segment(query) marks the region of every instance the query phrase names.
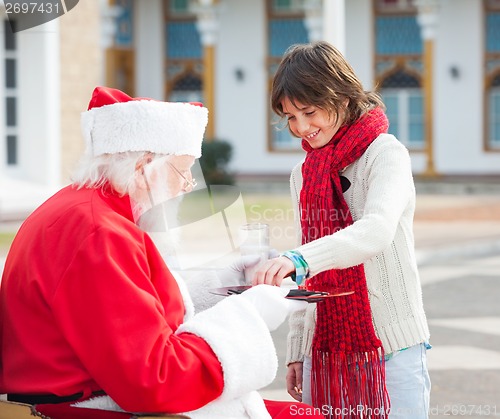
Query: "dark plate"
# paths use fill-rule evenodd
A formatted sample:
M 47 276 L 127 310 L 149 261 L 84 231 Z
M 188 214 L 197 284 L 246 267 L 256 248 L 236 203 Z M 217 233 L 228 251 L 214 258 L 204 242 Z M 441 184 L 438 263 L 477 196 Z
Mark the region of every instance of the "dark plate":
M 354 294 L 354 291 L 342 289 L 334 289 L 329 292 L 311 291 L 304 290 L 300 289 L 292 289 L 285 298 L 313 303 L 321 301 L 327 298 L 337 297 Z M 210 290 L 210 293 L 217 295 L 227 296 L 229 295 L 240 294 L 245 291 L 252 287 L 250 286 L 231 286 L 229 287 L 217 288 Z

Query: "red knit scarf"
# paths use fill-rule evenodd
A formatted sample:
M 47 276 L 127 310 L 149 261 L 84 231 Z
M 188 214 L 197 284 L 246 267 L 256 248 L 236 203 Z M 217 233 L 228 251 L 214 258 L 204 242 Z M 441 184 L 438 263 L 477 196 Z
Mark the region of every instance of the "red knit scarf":
M 337 288 L 353 290 L 355 294 L 326 300 L 317 304 L 317 319 L 312 348 L 312 369 L 311 384 L 313 403 L 315 407 L 331 406 L 332 417 L 338 417 L 335 413 L 344 412 L 344 418 L 386 418 L 389 400 L 385 384 L 385 372 L 383 347 L 374 330 L 363 264 L 345 269 L 333 269 L 318 274 L 308 280 L 307 287 L 316 290 L 328 291 Z M 302 146 L 307 153 L 305 161 L 302 166 L 303 184 L 300 197 L 303 243 L 307 243 L 322 237 L 334 234 L 352 224 L 353 219 L 343 195 L 340 178 L 340 171 L 361 157 L 367 148 L 379 134 L 387 132 L 389 122 L 381 108 L 375 108 L 350 125 L 341 127 L 328 144 L 319 149 L 312 149 L 307 141 L 302 140 Z M 365 409 L 362 414 L 359 405 Z

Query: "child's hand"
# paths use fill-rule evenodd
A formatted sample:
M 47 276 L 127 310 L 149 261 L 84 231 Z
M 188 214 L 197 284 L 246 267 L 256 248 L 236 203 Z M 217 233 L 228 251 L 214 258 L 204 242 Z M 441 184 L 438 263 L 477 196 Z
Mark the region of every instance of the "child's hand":
M 288 276 L 295 271 L 295 267 L 293 263 L 289 258 L 282 256 L 267 260 L 256 272 L 255 276 L 252 281 L 253 286 L 254 285 L 264 284 L 280 286 L 284 278 Z
M 287 373 L 286 378 L 287 392 L 296 400 L 300 402 L 302 401 L 302 393 L 303 371 L 303 362 L 295 362 L 290 364 L 289 364 Z

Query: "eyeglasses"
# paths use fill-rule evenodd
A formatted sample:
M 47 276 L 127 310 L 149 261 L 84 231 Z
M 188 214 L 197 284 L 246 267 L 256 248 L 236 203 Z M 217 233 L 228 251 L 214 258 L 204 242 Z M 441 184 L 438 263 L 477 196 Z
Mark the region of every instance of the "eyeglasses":
M 185 191 L 194 189 L 197 185 L 197 183 L 195 179 L 194 178 L 190 179 L 189 179 L 171 163 L 167 161 L 167 163 L 184 181 L 183 188 L 181 189 Z

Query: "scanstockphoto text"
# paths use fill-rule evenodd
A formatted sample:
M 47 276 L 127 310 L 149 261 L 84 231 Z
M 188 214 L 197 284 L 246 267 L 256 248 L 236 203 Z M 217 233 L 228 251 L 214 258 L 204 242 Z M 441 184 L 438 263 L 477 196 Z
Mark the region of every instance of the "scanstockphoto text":
M 293 242 L 298 239 L 296 228 L 299 224 L 294 222 L 295 216 L 292 208 L 283 209 L 275 208 L 264 208 L 258 204 L 249 206 L 248 215 L 248 222 L 255 223 L 264 223 L 269 225 L 269 235 L 272 240 L 290 240 Z M 324 210 L 319 208 L 312 211 L 302 210 L 300 216 L 311 221 L 321 220 L 330 221 L 346 220 L 350 217 L 350 213 L 346 211 L 336 209 Z M 310 226 L 307 232 L 308 237 L 314 238 L 324 235 L 330 235 L 337 232 L 339 228 L 333 228 L 329 230 L 329 223 L 321 223 L 321 232 L 316 226 Z M 355 219 L 368 214 L 362 210 L 355 211 Z
M 300 215 L 302 219 L 307 219 L 313 221 L 318 221 L 322 220 L 327 221 L 331 221 L 348 220 L 352 214 L 349 210 L 345 210 L 333 208 L 316 208 L 310 209 L 300 208 Z M 276 221 L 293 220 L 294 216 L 293 208 L 285 209 L 275 209 L 267 208 L 263 210 L 260 205 L 252 205 L 250 208 L 250 216 L 254 221 L 267 222 Z M 359 218 L 359 210 L 356 213 Z
M 4 0 L 3 4 L 12 34 L 44 24 L 58 18 L 71 10 L 78 4 L 79 0 Z
M 395 412 L 390 409 L 376 408 L 361 405 L 346 407 L 334 407 L 327 405 L 320 407 L 315 407 L 299 405 L 291 405 L 290 410 L 290 416 L 305 417 L 320 414 L 326 417 L 348 417 L 353 416 L 366 418 L 375 417 L 379 417 L 383 412 L 387 415 Z M 428 416 L 466 416 L 477 415 L 487 417 L 495 417 L 500 413 L 500 409 L 497 405 L 483 404 L 447 404 L 443 405 L 438 405 L 430 406 L 428 413 L 427 411 Z M 406 416 L 410 417 L 417 414 L 423 414 L 422 409 L 416 408 L 398 408 L 396 413 L 401 416 Z
M 52 13 L 60 14 L 63 10 L 62 5 L 57 1 L 48 2 L 18 1 L 4 1 L 5 11 L 8 15 L 11 14 L 54 14 Z

